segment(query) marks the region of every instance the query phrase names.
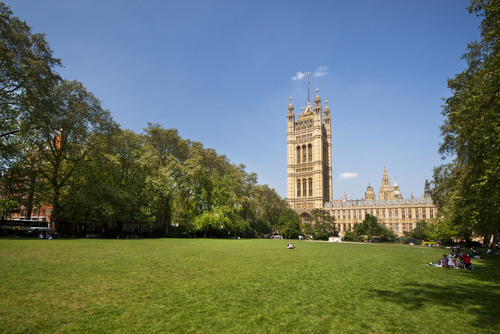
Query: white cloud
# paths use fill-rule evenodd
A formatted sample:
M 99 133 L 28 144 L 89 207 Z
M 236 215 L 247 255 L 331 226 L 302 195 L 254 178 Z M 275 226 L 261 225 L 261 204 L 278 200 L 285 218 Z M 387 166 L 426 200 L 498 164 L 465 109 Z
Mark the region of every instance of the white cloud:
M 306 73 L 300 71 L 298 72 L 297 72 L 295 76 L 292 77 L 292 80 L 296 81 L 301 79 L 305 77 Z
M 328 71 L 328 66 L 326 66 L 322 65 L 324 66 L 319 66 L 315 71 L 313 75 L 315 77 L 320 77 L 324 76 L 328 74 L 327 69 Z
M 349 179 L 356 178 L 358 175 L 358 173 L 344 172 L 345 173 L 341 173 L 338 179 L 338 180 Z

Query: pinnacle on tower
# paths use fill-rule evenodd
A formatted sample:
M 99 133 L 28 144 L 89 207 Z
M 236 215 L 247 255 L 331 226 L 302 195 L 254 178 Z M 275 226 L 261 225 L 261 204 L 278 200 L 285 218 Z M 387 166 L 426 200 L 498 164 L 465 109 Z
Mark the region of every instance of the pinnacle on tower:
M 316 95 L 314 101 L 315 106 L 320 104 L 321 102 L 321 98 L 319 96 L 319 90 L 317 87 L 316 91 Z

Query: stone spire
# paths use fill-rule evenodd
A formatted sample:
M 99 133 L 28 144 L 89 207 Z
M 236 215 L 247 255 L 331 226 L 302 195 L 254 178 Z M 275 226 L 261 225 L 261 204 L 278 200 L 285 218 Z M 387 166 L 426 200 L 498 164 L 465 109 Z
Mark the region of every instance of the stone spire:
M 403 197 L 400 191 L 398 183 L 396 178 L 395 176 L 395 181 L 393 187 L 394 191 L 395 199 L 402 199 Z
M 390 186 L 390 180 L 388 176 L 386 165 L 384 162 L 384 171 L 382 181 L 382 188 L 383 188 L 387 186 L 391 187 Z
M 316 114 L 320 114 L 322 109 L 321 104 L 321 98 L 319 96 L 319 89 L 316 89 L 316 95 L 314 101 L 314 113 Z
M 293 131 L 295 120 L 294 105 L 293 107 L 292 101 L 292 97 L 290 97 L 290 102 L 288 107 L 287 120 L 287 130 L 288 132 Z
M 391 186 L 390 180 L 387 171 L 386 165 L 384 162 L 384 171 L 382 181 L 382 186 L 379 191 L 379 200 L 385 200 L 394 199 L 395 197 L 394 190 Z
M 328 105 L 328 100 L 325 101 L 326 105 L 324 111 L 325 117 L 330 116 L 330 109 Z

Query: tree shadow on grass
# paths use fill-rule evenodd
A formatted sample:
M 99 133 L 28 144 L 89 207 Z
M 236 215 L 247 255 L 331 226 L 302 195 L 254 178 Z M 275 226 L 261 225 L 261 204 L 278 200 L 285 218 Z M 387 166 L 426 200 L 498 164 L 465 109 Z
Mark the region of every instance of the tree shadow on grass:
M 483 262 L 475 271 L 469 270 L 460 272 L 468 276 L 474 281 L 468 279 L 466 283 L 460 284 L 455 283 L 451 286 L 445 282 L 443 283 L 431 283 L 409 282 L 405 284 L 399 290 L 381 290 L 375 289 L 371 291 L 377 298 L 398 304 L 410 311 L 414 311 L 429 305 L 436 305 L 455 310 L 462 309 L 476 318 L 471 325 L 477 328 L 488 330 L 496 328 L 500 325 L 500 306 L 498 302 L 500 299 L 500 270 L 499 261 Z M 438 270 L 454 270 L 452 269 L 447 269 L 435 268 Z M 478 284 L 473 284 L 475 280 Z

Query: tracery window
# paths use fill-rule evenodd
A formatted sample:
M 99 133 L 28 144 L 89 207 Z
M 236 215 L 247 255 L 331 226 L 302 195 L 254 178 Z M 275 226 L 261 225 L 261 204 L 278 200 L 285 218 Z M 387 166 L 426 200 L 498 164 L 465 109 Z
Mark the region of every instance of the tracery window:
M 313 182 L 312 178 L 309 178 L 309 196 L 313 196 Z
M 312 155 L 313 157 L 312 150 L 312 144 L 309 144 L 308 147 L 308 161 L 311 162 L 312 162 Z
M 307 156 L 306 146 L 304 144 L 302 147 L 302 160 L 304 163 L 308 160 L 306 160 Z
M 301 150 L 300 146 L 297 146 L 297 163 L 300 163 L 301 161 Z
M 305 179 L 303 179 L 303 196 L 306 197 L 307 195 L 307 180 Z
M 301 195 L 301 180 L 299 180 L 301 179 L 297 180 L 297 197 L 300 197 Z

